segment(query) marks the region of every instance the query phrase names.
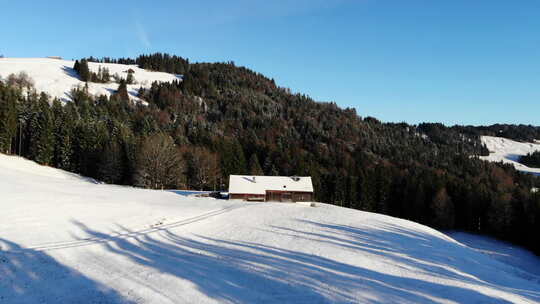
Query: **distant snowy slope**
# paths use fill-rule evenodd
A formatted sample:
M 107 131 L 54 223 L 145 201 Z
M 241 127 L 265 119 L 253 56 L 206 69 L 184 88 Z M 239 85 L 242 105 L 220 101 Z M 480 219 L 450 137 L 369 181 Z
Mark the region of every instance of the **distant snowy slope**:
M 487 136 L 482 136 L 481 139 L 490 152 L 490 155 L 481 157 L 481 159 L 496 162 L 501 162 L 512 164 L 517 170 L 535 174 L 540 174 L 540 168 L 530 168 L 518 162 L 519 157 L 535 151 L 540 151 L 540 142 L 532 143 L 524 143 L 511 140 L 506 138 Z
M 405 220 L 323 204 L 315 208 L 297 204 L 273 203 L 249 203 L 185 197 L 174 193 L 92 183 L 76 175 L 42 166 L 16 157 L 0 155 L 0 303 L 322 303 L 540 303 L 540 285 L 537 276 L 471 248 L 431 228 Z M 537 257 L 523 255 L 533 263 L 540 264 Z
M 63 101 L 67 101 L 71 100 L 69 94 L 72 88 L 79 86 L 84 86 L 85 83 L 79 80 L 77 73 L 72 69 L 74 65 L 74 61 L 44 58 L 0 58 L 0 77 L 6 78 L 9 74 L 17 74 L 23 71 L 27 73 L 34 81 L 37 92 L 45 92 L 54 97 L 58 97 Z M 111 76 L 117 74 L 123 78 L 127 78 L 127 70 L 131 69 L 135 70 L 134 77 L 137 83 L 128 86 L 129 95 L 136 98 L 139 87 L 149 87 L 153 81 L 168 82 L 180 79 L 178 75 L 176 75 L 160 72 L 153 72 L 141 69 L 134 65 L 95 63 L 89 62 L 90 71 L 97 72 L 100 66 L 109 69 Z M 96 95 L 105 95 L 109 96 L 118 89 L 118 84 L 113 82 L 105 84 L 88 82 L 90 93 Z

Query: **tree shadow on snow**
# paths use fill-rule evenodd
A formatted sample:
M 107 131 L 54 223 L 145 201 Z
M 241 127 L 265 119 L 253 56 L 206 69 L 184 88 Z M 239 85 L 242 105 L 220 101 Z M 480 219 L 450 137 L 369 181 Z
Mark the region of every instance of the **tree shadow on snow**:
M 72 67 L 66 66 L 65 65 L 60 69 L 67 75 L 78 80 L 81 80 L 79 75 Z
M 125 257 L 158 273 L 164 273 L 193 283 L 199 291 L 221 303 L 398 303 L 439 303 L 434 299 L 452 300 L 458 302 L 510 303 L 502 299 L 494 297 L 466 288 L 451 286 L 410 277 L 393 275 L 341 262 L 333 258 L 255 243 L 222 240 L 199 236 L 191 238 L 181 237 L 166 229 L 153 234 L 140 234 L 120 226 L 113 236 L 95 231 L 78 222 L 78 226 L 93 237 L 110 240 L 102 245 L 110 252 Z M 383 238 L 377 251 L 388 246 Z M 350 233 L 346 227 L 333 227 L 345 233 Z M 411 238 L 428 241 L 423 234 Z M 329 237 L 328 242 L 337 242 Z M 384 298 L 377 297 L 384 293 Z M 356 244 L 348 244 L 356 248 Z
M 437 237 L 404 229 L 397 225 L 379 224 L 380 229 L 364 229 L 343 225 L 322 223 L 300 220 L 304 224 L 312 225 L 317 227 L 317 232 L 309 232 L 274 226 L 284 234 L 298 236 L 311 240 L 372 254 L 382 255 L 405 267 L 411 272 L 418 272 L 428 274 L 432 274 L 444 279 L 457 280 L 479 286 L 505 291 L 509 293 L 516 294 L 534 301 L 540 301 L 540 282 L 534 281 L 529 281 L 531 275 L 501 262 L 493 259 L 450 240 L 445 236 Z M 488 297 L 476 292 L 457 292 L 451 287 L 433 293 L 440 297 L 460 302 L 479 302 L 486 301 L 490 303 L 502 300 Z M 427 284 L 420 290 L 429 290 L 431 284 Z M 494 273 L 500 273 L 494 277 Z
M 13 242 L 0 238 L 0 303 L 18 304 L 35 303 L 130 303 L 116 292 L 86 277 L 77 271 L 63 265 L 50 256 L 43 252 L 24 248 Z

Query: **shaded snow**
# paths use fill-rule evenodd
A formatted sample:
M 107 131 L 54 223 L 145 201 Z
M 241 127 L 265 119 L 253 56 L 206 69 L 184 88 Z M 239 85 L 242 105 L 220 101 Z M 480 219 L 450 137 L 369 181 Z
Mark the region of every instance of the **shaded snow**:
M 86 84 L 79 79 L 78 75 L 73 69 L 74 61 L 44 58 L 0 58 L 0 77 L 6 78 L 11 74 L 17 74 L 23 71 L 27 73 L 34 81 L 37 92 L 45 92 L 51 96 L 56 97 L 65 102 L 71 100 L 70 91 L 78 86 L 82 87 Z M 141 69 L 136 65 L 110 64 L 89 62 L 90 71 L 98 73 L 99 67 L 109 69 L 111 76 L 117 74 L 124 79 L 127 78 L 127 71 L 130 69 L 135 70 L 134 77 L 137 83 L 128 86 L 128 94 L 136 101 L 139 87 L 149 88 L 153 81 L 166 82 L 170 82 L 180 79 L 180 76 L 161 72 L 153 72 Z M 89 92 L 94 95 L 105 95 L 109 96 L 117 90 L 119 84 L 112 82 L 104 84 L 88 82 Z
M 487 136 L 482 136 L 481 140 L 486 146 L 490 152 L 490 156 L 485 156 L 479 157 L 482 159 L 495 162 L 500 162 L 512 164 L 517 170 L 524 172 L 536 174 L 540 174 L 540 168 L 530 168 L 518 162 L 520 157 L 536 151 L 540 151 L 540 142 L 536 141 L 535 143 L 526 143 L 514 141 L 506 138 Z
M 540 258 L 528 250 L 516 245 L 502 241 L 486 236 L 457 231 L 452 231 L 450 232 L 446 232 L 446 234 L 463 244 L 477 251 L 487 255 L 499 261 L 503 262 L 516 268 L 516 274 L 521 275 L 526 278 L 540 283 Z
M 2 211 L 0 215 L 0 303 L 536 303 L 540 302 L 540 285 L 533 275 L 527 278 L 519 268 L 466 246 L 441 233 L 422 225 L 386 216 L 321 204 L 316 208 L 295 204 L 267 203 L 250 203 L 185 197 L 171 192 L 146 190 L 92 183 L 84 178 L 58 170 L 43 167 L 19 158 L 0 155 L 0 187 Z

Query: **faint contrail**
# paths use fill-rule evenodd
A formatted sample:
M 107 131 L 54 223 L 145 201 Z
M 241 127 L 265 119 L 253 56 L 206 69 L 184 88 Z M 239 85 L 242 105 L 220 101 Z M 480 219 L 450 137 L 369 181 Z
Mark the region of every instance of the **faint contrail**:
M 148 35 L 147 32 L 143 26 L 140 21 L 136 20 L 135 23 L 137 34 L 137 36 L 139 40 L 146 48 L 150 48 L 151 47 L 151 43 Z

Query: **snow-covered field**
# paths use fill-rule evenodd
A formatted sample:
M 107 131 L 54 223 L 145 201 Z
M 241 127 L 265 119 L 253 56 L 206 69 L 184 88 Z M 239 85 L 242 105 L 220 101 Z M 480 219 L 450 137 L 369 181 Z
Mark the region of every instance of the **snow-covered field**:
M 523 271 L 523 275 L 530 276 L 530 279 L 540 283 L 540 268 L 539 257 L 535 255 L 531 252 L 521 247 L 485 236 L 457 231 L 452 231 L 450 232 L 446 232 L 446 234 L 463 244 L 477 251 L 488 255 L 497 260 L 515 267 L 521 271 Z
M 38 92 L 45 92 L 53 97 L 57 97 L 65 102 L 71 100 L 70 91 L 77 86 L 84 86 L 85 82 L 81 81 L 76 73 L 73 69 L 74 61 L 44 58 L 0 58 L 0 77 L 6 78 L 11 74 L 17 74 L 24 71 L 33 79 L 35 87 Z M 110 64 L 89 62 L 89 66 L 90 70 L 97 73 L 100 67 L 109 69 L 111 76 L 117 74 L 123 78 L 127 78 L 127 71 L 130 69 L 135 70 L 134 77 L 137 83 L 128 86 L 128 92 L 135 100 L 140 87 L 148 88 L 154 81 L 169 82 L 180 79 L 180 76 L 161 72 L 153 72 L 138 68 L 136 65 Z M 105 95 L 109 96 L 117 90 L 119 84 L 112 82 L 104 84 L 88 82 L 90 93 L 96 95 Z
M 511 164 L 518 170 L 524 172 L 536 174 L 540 174 L 540 168 L 530 168 L 518 162 L 519 157 L 535 151 L 540 151 L 540 142 L 530 143 L 523 143 L 500 137 L 482 136 L 481 139 L 490 152 L 489 156 L 479 157 L 482 159 L 495 162 L 502 162 Z
M 0 303 L 536 303 L 540 302 L 540 283 L 537 271 L 531 272 L 493 256 L 498 245 L 491 245 L 488 254 L 460 243 L 442 233 L 415 223 L 386 216 L 320 204 L 316 208 L 295 204 L 265 203 L 248 203 L 184 197 L 170 192 L 145 190 L 100 184 L 63 171 L 39 166 L 27 160 L 0 154 Z M 537 257 L 525 253 L 521 256 L 532 264 L 540 265 Z

